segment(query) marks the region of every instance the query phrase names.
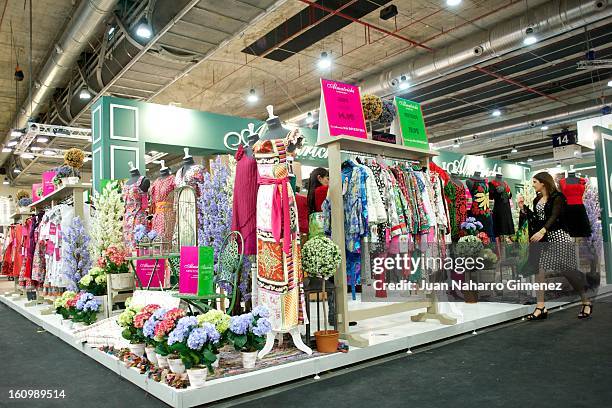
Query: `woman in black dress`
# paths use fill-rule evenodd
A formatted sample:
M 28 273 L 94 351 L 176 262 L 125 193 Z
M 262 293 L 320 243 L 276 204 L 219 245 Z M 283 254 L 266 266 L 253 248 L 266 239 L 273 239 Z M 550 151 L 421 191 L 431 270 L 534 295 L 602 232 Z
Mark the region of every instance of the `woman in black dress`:
M 577 269 L 574 242 L 566 229 L 563 216 L 567 203 L 565 196 L 558 191 L 551 175 L 545 172 L 540 172 L 533 177 L 533 186 L 537 194 L 533 204 L 534 211 L 526 206 L 522 197 L 518 202 L 522 215 L 528 217 L 530 242 L 535 250 L 530 251 L 530 264 L 537 262 L 538 272 L 535 279 L 539 283 L 544 283 L 545 272 L 558 271 L 562 273 L 581 297 L 582 305 L 578 318 L 582 319 L 591 317 L 593 307 L 586 295 L 586 277 Z M 544 290 L 537 290 L 537 304 L 534 312 L 527 316 L 527 320 L 539 320 L 547 318 L 548 314 L 544 301 Z

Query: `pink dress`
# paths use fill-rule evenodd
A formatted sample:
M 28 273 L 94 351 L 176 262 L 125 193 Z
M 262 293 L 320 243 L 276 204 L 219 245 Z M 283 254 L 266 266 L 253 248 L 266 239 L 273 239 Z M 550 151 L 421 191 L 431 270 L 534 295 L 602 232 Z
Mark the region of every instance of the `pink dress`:
M 237 161 L 233 199 L 232 224 L 232 230 L 240 232 L 244 240 L 244 255 L 255 255 L 257 251 L 256 219 L 257 197 L 258 188 L 257 179 L 257 163 L 255 159 L 246 155 L 243 147 L 240 145 L 235 157 Z
M 176 186 L 174 177 L 170 175 L 162 178 L 159 178 L 153 182 L 151 189 L 151 206 L 153 214 L 152 228 L 165 243 L 171 243 L 175 224 L 175 214 L 173 209 L 174 195 L 174 191 Z
M 134 230 L 137 225 L 146 225 L 146 214 L 145 210 L 148 206 L 148 200 L 147 193 L 142 191 L 140 187 L 144 177 L 140 176 L 136 183 L 130 184 L 124 184 L 122 191 L 124 203 L 125 203 L 125 212 L 123 220 L 123 239 L 125 248 L 131 251 L 135 249 Z

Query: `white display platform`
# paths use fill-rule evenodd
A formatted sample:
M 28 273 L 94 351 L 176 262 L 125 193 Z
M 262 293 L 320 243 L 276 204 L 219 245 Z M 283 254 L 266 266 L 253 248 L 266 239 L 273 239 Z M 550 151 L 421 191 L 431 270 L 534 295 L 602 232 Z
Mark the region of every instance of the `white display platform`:
M 246 373 L 207 381 L 203 388 L 178 390 L 148 378 L 146 374 L 142 374 L 135 368 L 127 368 L 125 363 L 113 356 L 79 342 L 71 331 L 61 325 L 61 317 L 57 315 L 41 315 L 40 311 L 48 306 L 25 307 L 26 301 L 5 296 L 0 296 L 0 301 L 52 334 L 58 337 L 90 357 L 169 405 L 176 408 L 191 407 L 232 397 L 303 378 L 309 377 L 352 364 L 459 335 L 476 331 L 492 325 L 519 318 L 532 311 L 533 305 L 526 306 L 496 303 L 481 303 L 473 304 L 455 303 L 459 316 L 458 323 L 450 326 L 440 324 L 434 321 L 420 322 L 410 322 L 410 316 L 419 312 L 418 310 L 360 321 L 358 326 L 351 327 L 351 333 L 359 334 L 370 339 L 370 346 L 363 348 L 351 348 L 348 353 L 337 353 L 291 362 Z M 599 295 L 612 292 L 612 285 L 599 288 Z M 549 303 L 549 308 L 558 307 L 562 303 Z

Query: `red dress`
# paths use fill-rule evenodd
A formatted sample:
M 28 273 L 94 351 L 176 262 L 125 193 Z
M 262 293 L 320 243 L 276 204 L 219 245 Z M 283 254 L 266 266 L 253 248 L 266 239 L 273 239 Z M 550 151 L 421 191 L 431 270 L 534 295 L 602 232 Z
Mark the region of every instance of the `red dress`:
M 248 156 L 245 152 L 243 147 L 239 146 L 235 156 L 237 162 L 234 186 L 232 217 L 232 231 L 239 231 L 244 240 L 244 255 L 255 255 L 257 251 L 256 218 L 258 186 L 258 181 L 257 163 L 254 158 Z
M 583 197 L 586 187 L 586 179 L 580 178 L 574 183 L 568 183 L 566 178 L 559 181 L 561 191 L 567 199 L 567 205 L 564 214 L 564 222 L 571 237 L 587 237 L 591 236 L 592 230 L 588 216 L 583 201 Z
M 300 194 L 296 194 L 295 197 L 297 207 L 298 215 L 298 222 L 299 232 L 302 234 L 307 234 L 309 230 L 308 215 L 309 217 L 308 209 L 307 196 Z

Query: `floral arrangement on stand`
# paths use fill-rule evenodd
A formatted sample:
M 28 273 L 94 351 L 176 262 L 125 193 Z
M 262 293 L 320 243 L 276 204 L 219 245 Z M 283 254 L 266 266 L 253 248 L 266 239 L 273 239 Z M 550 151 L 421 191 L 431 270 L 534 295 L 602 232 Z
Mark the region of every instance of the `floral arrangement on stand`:
M 90 269 L 88 273 L 81 278 L 78 283 L 78 287 L 82 290 L 89 292 L 97 296 L 105 295 L 107 287 L 107 278 L 106 273 L 104 269 L 98 266 L 94 266 L 94 267 Z
M 17 202 L 24 198 L 30 198 L 30 193 L 29 195 L 28 191 L 22 189 L 17 191 L 15 198 Z
M 157 239 L 159 234 L 154 230 L 148 230 L 146 226 L 142 224 L 140 224 L 135 227 L 134 232 L 134 239 L 137 246 L 140 251 L 139 255 L 151 255 L 151 250 Z M 158 239 L 157 242 L 161 243 Z M 161 245 L 160 247 L 160 253 L 161 251 Z
M 222 162 L 219 156 L 211 163 L 210 173 L 205 173 L 201 189 L 202 194 L 198 201 L 199 226 L 200 230 L 198 234 L 199 245 L 204 246 L 211 246 L 213 249 L 214 259 L 219 259 L 223 242 L 227 234 L 231 231 L 232 205 L 231 191 L 233 191 L 233 182 L 230 178 L 230 168 Z M 234 289 L 228 285 L 222 288 L 229 293 Z M 220 263 L 215 263 L 215 272 L 219 273 Z M 231 184 L 231 188 L 227 187 Z
M 62 185 L 62 180 L 69 177 L 73 177 L 73 170 L 70 166 L 66 165 L 61 165 L 63 166 L 56 167 L 52 169 L 55 173 L 55 175 L 52 181 L 54 185 L 58 187 Z
M 468 217 L 465 222 L 461 223 L 460 228 L 461 228 L 460 235 L 461 236 L 471 235 L 475 236 L 479 234 L 479 233 L 483 228 L 483 224 L 479 221 L 478 221 L 473 217 Z
M 75 216 L 66 230 L 61 232 L 61 238 L 65 245 L 62 256 L 65 261 L 65 266 L 63 273 L 68 283 L 67 289 L 71 290 L 77 290 L 80 280 L 85 276 L 90 269 L 92 264 L 91 256 L 89 251 L 90 243 L 90 239 L 80 218 Z
M 267 334 L 272 330 L 268 309 L 263 306 L 256 306 L 251 312 L 236 316 L 230 317 L 230 325 L 228 333 L 228 338 L 236 350 L 242 353 L 243 364 L 244 368 L 254 368 L 256 363 L 257 353 L 265 346 Z
M 127 259 L 130 255 L 127 249 L 126 249 L 121 245 L 116 245 L 114 244 L 107 247 L 104 251 L 102 256 L 97 259 L 97 266 L 103 269 L 106 274 L 120 274 L 129 272 L 129 267 Z
M 385 126 L 385 131 L 388 131 L 389 127 L 395 118 L 397 113 L 394 103 L 390 101 L 384 100 L 382 102 L 382 109 L 380 117 L 376 120 Z
M 67 177 L 69 184 L 76 184 L 80 176 L 80 169 L 83 167 L 85 155 L 81 149 L 75 148 L 71 148 L 66 151 L 64 155 L 64 165 L 70 168 L 70 173 Z
M 30 197 L 26 197 L 18 200 L 18 206 L 21 207 L 27 207 L 32 204 L 32 200 Z
M 334 276 L 341 263 L 341 256 L 339 248 L 332 240 L 325 236 L 318 236 L 307 241 L 302 250 L 302 264 L 304 272 L 311 276 L 322 278 L 322 292 L 326 293 L 325 286 L 327 279 Z M 335 330 L 328 330 L 328 315 L 326 306 L 327 302 L 323 300 L 324 331 L 318 331 L 314 333 L 318 351 L 324 352 L 335 352 L 338 347 L 339 332 Z
M 100 194 L 96 194 L 93 199 L 96 212 L 92 217 L 93 222 L 91 228 L 92 254 L 96 260 L 101 257 L 110 245 L 122 245 L 123 235 L 122 218 L 124 214 L 125 208 L 119 191 L 117 181 L 107 184 Z

